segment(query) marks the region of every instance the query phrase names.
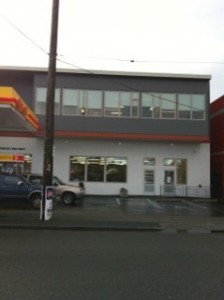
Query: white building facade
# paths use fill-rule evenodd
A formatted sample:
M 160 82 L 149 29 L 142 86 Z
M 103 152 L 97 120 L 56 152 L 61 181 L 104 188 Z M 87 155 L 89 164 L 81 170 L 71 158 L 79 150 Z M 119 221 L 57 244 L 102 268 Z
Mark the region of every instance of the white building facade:
M 83 182 L 86 189 L 86 194 L 93 195 L 117 195 L 123 187 L 131 195 L 206 197 L 210 197 L 210 154 L 208 109 L 209 105 L 209 84 L 210 76 L 133 73 L 99 72 L 88 74 L 60 69 L 57 74 L 55 98 L 54 174 L 66 182 L 74 183 Z M 0 78 L 4 86 L 11 86 L 19 93 L 39 119 L 43 127 L 36 132 L 24 134 L 15 130 L 7 133 L 2 128 L 0 132 L 0 155 L 7 154 L 22 154 L 25 159 L 22 165 L 22 172 L 42 173 L 43 167 L 43 159 L 46 98 L 46 70 L 34 69 L 1 69 Z M 4 159 L 1 163 L 3 171 L 7 170 L 7 163 Z

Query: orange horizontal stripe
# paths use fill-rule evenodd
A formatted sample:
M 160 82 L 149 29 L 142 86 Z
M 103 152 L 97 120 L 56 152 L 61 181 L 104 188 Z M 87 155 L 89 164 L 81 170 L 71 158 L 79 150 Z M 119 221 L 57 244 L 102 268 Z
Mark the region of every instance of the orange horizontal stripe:
M 169 141 L 198 142 L 209 143 L 210 141 L 209 137 L 207 136 L 199 135 L 201 136 L 196 136 L 188 135 L 190 136 L 172 135 L 157 135 L 141 134 L 129 133 L 131 134 L 123 133 L 111 133 L 105 132 L 107 133 L 95 132 L 87 132 L 65 131 L 55 131 L 54 136 L 54 137 L 63 138 L 61 137 L 68 138 L 90 138 L 95 139 L 93 138 L 106 139 L 118 139 L 131 140 L 152 141 Z M 35 133 L 36 136 L 44 136 L 44 130 L 43 132 L 42 130 Z

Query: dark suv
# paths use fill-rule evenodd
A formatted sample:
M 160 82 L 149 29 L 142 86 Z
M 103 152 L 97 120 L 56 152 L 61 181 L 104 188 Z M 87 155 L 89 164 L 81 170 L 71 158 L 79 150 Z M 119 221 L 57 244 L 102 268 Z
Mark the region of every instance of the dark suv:
M 42 196 L 42 186 L 40 185 L 33 185 L 28 182 L 22 175 L 0 174 L 0 200 L 15 200 L 13 201 L 23 200 L 30 204 L 32 208 L 37 209 L 41 208 L 40 207 L 41 200 Z

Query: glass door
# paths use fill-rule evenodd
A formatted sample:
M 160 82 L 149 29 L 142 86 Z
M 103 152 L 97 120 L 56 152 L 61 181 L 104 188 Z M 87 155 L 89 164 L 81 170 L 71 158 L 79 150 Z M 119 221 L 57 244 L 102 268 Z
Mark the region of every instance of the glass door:
M 165 170 L 164 173 L 164 194 L 168 196 L 174 196 L 175 194 L 175 184 L 174 186 L 175 180 L 175 171 L 173 170 Z

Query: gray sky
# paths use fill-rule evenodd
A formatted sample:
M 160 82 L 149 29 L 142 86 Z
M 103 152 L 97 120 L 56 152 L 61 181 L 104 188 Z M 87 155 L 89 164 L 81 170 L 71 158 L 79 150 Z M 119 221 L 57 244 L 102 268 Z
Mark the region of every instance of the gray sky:
M 224 0 L 60 0 L 60 7 L 58 37 L 58 59 L 57 66 L 61 68 L 81 68 L 89 70 L 96 69 L 169 73 L 208 74 L 212 76 L 210 87 L 211 93 L 211 102 L 224 94 L 224 19 L 223 15 L 224 9 Z M 50 40 L 52 5 L 52 0 L 0 0 L 0 31 L 1 35 L 0 66 L 11 66 L 48 67 L 48 56 Z

